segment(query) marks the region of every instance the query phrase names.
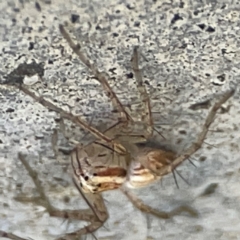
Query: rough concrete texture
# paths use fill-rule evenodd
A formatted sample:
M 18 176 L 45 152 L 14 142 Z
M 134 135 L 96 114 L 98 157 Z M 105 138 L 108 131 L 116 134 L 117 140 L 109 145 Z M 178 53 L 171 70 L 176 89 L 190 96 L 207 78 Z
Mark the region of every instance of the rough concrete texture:
M 68 29 L 74 37 L 83 43 L 84 49 L 101 70 L 105 70 L 111 77 L 110 83 L 124 104 L 130 106 L 133 112 L 137 105 L 138 99 L 134 80 L 130 66 L 130 60 L 133 46 L 139 45 L 142 53 L 141 66 L 144 72 L 144 80 L 152 100 L 155 124 L 166 140 L 156 134 L 157 141 L 166 141 L 174 150 L 181 152 L 195 140 L 210 106 L 196 110 L 188 109 L 194 104 L 210 100 L 211 104 L 216 101 L 221 93 L 232 87 L 236 88 L 235 96 L 226 103 L 218 114 L 203 146 L 192 158 L 196 168 L 187 161 L 177 169 L 191 185 L 189 186 L 177 176 L 180 189 L 177 188 L 172 175 L 148 187 L 132 191 L 147 204 L 157 209 L 168 211 L 184 204 L 193 207 L 199 214 L 198 218 L 183 213 L 168 219 L 158 219 L 137 210 L 120 191 L 105 192 L 104 196 L 110 216 L 106 224 L 95 233 L 97 239 L 139 240 L 152 239 L 223 239 L 240 239 L 240 159 L 239 152 L 240 134 L 239 127 L 240 121 L 239 112 L 240 108 L 238 84 L 239 80 L 240 53 L 239 49 L 240 17 L 240 7 L 238 1 L 163 1 L 141 0 L 137 1 L 77 0 L 68 1 L 54 0 L 26 1 L 1 0 L 0 5 L 0 69 L 1 75 L 0 96 L 1 100 L 0 117 L 0 229 L 27 239 L 53 239 L 86 225 L 86 222 L 68 221 L 51 217 L 36 201 L 28 202 L 29 197 L 36 198 L 38 194 L 29 175 L 17 157 L 18 152 L 24 153 L 28 162 L 38 172 L 46 193 L 54 206 L 60 209 L 82 209 L 87 207 L 72 184 L 68 168 L 69 160 L 66 156 L 55 158 L 51 145 L 51 136 L 55 128 L 59 129 L 56 113 L 49 111 L 18 90 L 2 83 L 7 81 L 24 79 L 30 88 L 64 108 L 82 116 L 93 124 L 102 126 L 114 121 L 110 104 L 98 83 L 72 52 L 59 32 L 58 25 L 62 23 L 68 23 Z M 68 123 L 70 135 L 80 141 L 83 137 L 83 132 Z M 61 134 L 58 144 L 63 148 L 68 147 Z M 32 65 L 33 73 L 26 72 L 27 66 Z M 88 239 L 94 238 L 89 234 Z

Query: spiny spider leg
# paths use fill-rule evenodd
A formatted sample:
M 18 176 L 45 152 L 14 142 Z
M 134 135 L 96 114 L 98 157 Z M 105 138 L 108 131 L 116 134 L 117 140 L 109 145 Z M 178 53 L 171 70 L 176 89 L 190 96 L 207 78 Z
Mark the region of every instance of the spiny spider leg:
M 215 103 L 208 114 L 204 124 L 201 131 L 198 136 L 196 142 L 193 143 L 188 149 L 184 151 L 184 154 L 182 154 L 178 157 L 170 164 L 161 168 L 158 170 L 156 170 L 152 168 L 150 170 L 154 173 L 159 176 L 162 176 L 167 174 L 171 172 L 184 161 L 190 157 L 192 155 L 198 150 L 200 149 L 208 132 L 210 125 L 213 123 L 218 110 L 221 108 L 222 104 L 223 104 L 233 95 L 235 91 L 233 89 L 226 92 L 221 96 L 220 100 Z
M 164 219 L 168 219 L 173 217 L 174 216 L 181 214 L 182 212 L 186 212 L 193 217 L 198 217 L 198 212 L 194 209 L 191 207 L 186 205 L 182 205 L 178 207 L 173 210 L 168 212 L 162 211 L 160 211 L 149 206 L 145 204 L 144 204 L 142 200 L 138 198 L 124 187 L 122 187 L 121 190 L 127 197 L 132 203 L 135 207 L 141 211 L 152 215 L 158 218 Z
M 0 230 L 0 237 L 8 238 L 14 240 L 30 240 L 28 239 L 22 238 L 18 236 L 11 233 L 10 233 L 3 231 Z
M 109 76 L 106 72 L 100 72 L 97 68 L 93 62 L 93 64 L 91 63 L 89 58 L 85 56 L 83 52 L 81 50 L 81 46 L 79 42 L 75 44 L 68 33 L 65 29 L 63 25 L 59 24 L 59 28 L 62 35 L 68 43 L 71 48 L 73 51 L 79 58 L 85 66 L 87 66 L 97 80 L 102 86 L 107 96 L 112 102 L 113 106 L 118 112 L 120 116 L 120 121 L 129 122 L 127 121 L 132 121 L 132 120 L 131 116 L 127 113 L 122 104 L 110 86 L 108 82 Z
M 37 174 L 31 167 L 22 154 L 19 154 L 19 159 L 22 163 L 27 171 L 29 175 L 32 179 L 40 196 L 43 201 L 42 201 L 41 205 L 45 207 L 49 213 L 50 216 L 55 217 L 60 217 L 70 219 L 81 220 L 90 222 L 89 225 L 76 231 L 72 233 L 67 234 L 62 237 L 56 239 L 58 240 L 72 240 L 79 236 L 94 232 L 101 227 L 108 217 L 108 213 L 101 194 L 91 194 L 93 193 L 84 194 L 77 184 L 75 184 L 80 193 L 91 209 L 79 210 L 59 210 L 53 207 L 49 201 L 45 193 Z M 18 238 L 21 239 L 23 238 Z
M 152 136 L 153 130 L 153 122 L 151 108 L 149 96 L 147 92 L 143 82 L 141 70 L 139 68 L 139 60 L 140 56 L 139 52 L 138 47 L 134 47 L 132 56 L 131 61 L 132 69 L 133 69 L 136 80 L 136 84 L 140 95 L 141 103 L 142 101 L 144 111 L 142 113 L 142 119 L 141 119 L 146 125 L 146 133 L 144 134 L 146 139 L 148 139 Z
M 101 140 L 102 140 L 107 143 L 111 144 L 112 142 L 114 151 L 115 151 L 121 154 L 126 152 L 124 147 L 120 144 L 116 143 L 110 138 L 93 127 L 83 120 L 78 116 L 73 115 L 73 114 L 62 109 L 58 107 L 46 99 L 38 96 L 32 92 L 26 87 L 23 84 L 19 86 L 19 89 L 31 97 L 39 103 L 51 110 L 52 110 L 58 113 L 61 117 L 69 120 L 81 127 L 85 129 L 91 133 L 96 137 Z

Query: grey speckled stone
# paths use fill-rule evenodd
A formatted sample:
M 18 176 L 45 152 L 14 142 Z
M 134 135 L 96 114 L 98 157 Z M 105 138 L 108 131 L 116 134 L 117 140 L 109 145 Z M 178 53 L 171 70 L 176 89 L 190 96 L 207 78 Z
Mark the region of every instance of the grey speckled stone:
M 72 34 L 83 42 L 84 49 L 98 65 L 100 69 L 108 72 L 111 77 L 110 83 L 125 105 L 131 103 L 133 111 L 137 106 L 136 88 L 131 77 L 130 59 L 133 46 L 140 45 L 142 55 L 141 66 L 144 71 L 144 80 L 151 95 L 155 121 L 174 149 L 180 151 L 194 140 L 201 127 L 208 110 L 204 109 L 195 111 L 188 109 L 192 104 L 214 99 L 223 91 L 239 84 L 240 66 L 239 36 L 240 32 L 240 4 L 236 1 L 181 1 L 96 1 L 78 1 L 44 0 L 36 2 L 32 1 L 8 1 L 0 1 L 0 74 L 0 82 L 31 74 L 16 72 L 20 64 L 31 64 L 44 67 L 36 72 L 42 76 L 42 81 L 33 85 L 33 89 L 43 96 L 57 101 L 62 107 L 79 114 L 95 124 L 110 123 L 113 119 L 110 109 L 110 104 L 99 85 L 92 77 L 66 44 L 59 32 L 58 27 L 60 23 L 68 22 L 68 29 L 72 29 Z M 199 218 L 193 218 L 183 214 L 168 220 L 157 219 L 146 215 L 135 209 L 118 190 L 104 193 L 110 216 L 105 227 L 96 232 L 98 239 L 140 240 L 147 239 L 240 239 L 240 195 L 239 178 L 240 161 L 239 153 L 240 133 L 239 129 L 240 119 L 238 115 L 240 110 L 239 89 L 225 107 L 229 110 L 218 115 L 206 142 L 201 150 L 193 157 L 197 160 L 206 160 L 195 162 L 198 168 L 194 168 L 187 162 L 180 166 L 179 170 L 192 186 L 188 186 L 179 179 L 180 189 L 176 188 L 173 178 L 169 176 L 164 179 L 162 184 L 158 183 L 134 192 L 148 204 L 158 209 L 169 210 L 182 204 L 189 204 L 199 212 Z M 0 229 L 30 239 L 50 239 L 83 226 L 84 223 L 71 223 L 55 218 L 50 218 L 43 208 L 36 204 L 17 201 L 17 196 L 36 196 L 34 187 L 24 168 L 17 159 L 17 152 L 22 151 L 40 175 L 47 193 L 56 207 L 63 209 L 78 209 L 86 207 L 79 197 L 67 172 L 66 161 L 57 162 L 51 148 L 51 136 L 53 129 L 58 127 L 55 121 L 56 115 L 50 112 L 19 91 L 1 84 L 0 89 L 0 213 Z M 83 136 L 83 132 L 74 128 L 73 136 L 79 139 Z M 65 148 L 67 143 L 62 140 L 59 144 Z M 68 203 L 64 202 L 65 197 L 71 198 Z M 27 79 L 29 86 L 32 80 Z M 34 77 L 33 82 L 39 79 Z

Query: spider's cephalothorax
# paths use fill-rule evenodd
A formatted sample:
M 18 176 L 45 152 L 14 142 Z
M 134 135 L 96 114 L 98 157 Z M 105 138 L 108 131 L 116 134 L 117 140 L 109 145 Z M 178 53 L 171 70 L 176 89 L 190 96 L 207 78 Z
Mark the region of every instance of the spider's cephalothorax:
M 79 116 L 77 116 L 58 107 L 54 104 L 46 99 L 38 96 L 22 83 L 15 84 L 19 89 L 46 107 L 60 114 L 62 119 L 67 119 L 91 133 L 97 139 L 84 147 L 78 143 L 71 153 L 71 161 L 74 182 L 79 192 L 89 205 L 90 209 L 86 210 L 58 210 L 51 205 L 37 176 L 23 156 L 19 154 L 19 158 L 32 178 L 42 200 L 42 204 L 47 210 L 51 216 L 89 221 L 89 225 L 72 233 L 67 234 L 56 239 L 59 240 L 71 240 L 88 233 L 92 233 L 102 226 L 108 217 L 107 210 L 102 197 L 99 192 L 119 188 L 121 189 L 137 208 L 160 218 L 169 218 L 184 211 L 193 216 L 197 215 L 196 211 L 188 206 L 181 206 L 169 212 L 162 212 L 145 205 L 142 201 L 129 193 L 125 187 L 135 188 L 144 186 L 154 181 L 171 172 L 179 165 L 197 151 L 201 146 L 207 134 L 209 127 L 213 121 L 219 108 L 225 102 L 233 95 L 234 91 L 231 90 L 223 94 L 219 100 L 214 104 L 207 117 L 201 131 L 192 145 L 181 154 L 177 156 L 173 151 L 154 145 L 148 144 L 153 135 L 153 123 L 150 100 L 144 85 L 141 73 L 138 66 L 139 53 L 137 47 L 134 48 L 131 61 L 132 68 L 135 76 L 137 87 L 142 105 L 141 122 L 136 122 L 125 109 L 108 83 L 109 76 L 105 73 L 98 70 L 83 53 L 80 44 L 75 44 L 70 37 L 64 27 L 60 24 L 60 32 L 73 50 L 79 57 L 82 63 L 87 66 L 96 79 L 103 87 L 106 94 L 111 101 L 114 109 L 117 110 L 119 122 L 104 132 L 103 133 L 86 122 Z M 10 237 L 8 238 L 24 240 L 12 234 L 0 231 L 0 236 Z M 141 131 L 137 132 L 132 131 L 136 125 L 141 126 Z

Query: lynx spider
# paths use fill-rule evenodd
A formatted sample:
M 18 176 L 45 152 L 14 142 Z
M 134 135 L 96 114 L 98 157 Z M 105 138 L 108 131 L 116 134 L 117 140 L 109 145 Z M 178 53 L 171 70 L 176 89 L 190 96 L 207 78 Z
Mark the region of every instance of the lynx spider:
M 107 210 L 100 192 L 113 189 L 120 188 L 122 191 L 137 208 L 160 218 L 169 218 L 184 211 L 193 216 L 197 215 L 196 211 L 188 206 L 182 206 L 170 212 L 162 212 L 145 205 L 142 201 L 131 194 L 126 188 L 128 186 L 135 188 L 144 186 L 159 179 L 164 175 L 171 173 L 174 169 L 193 154 L 200 148 L 215 117 L 218 110 L 233 94 L 233 90 L 227 92 L 222 95 L 219 101 L 214 104 L 207 117 L 201 131 L 198 136 L 196 141 L 182 154 L 178 156 L 173 152 L 162 148 L 147 144 L 153 133 L 153 122 L 149 97 L 143 83 L 141 72 L 138 66 L 139 53 L 136 46 L 133 50 L 131 61 L 132 68 L 136 79 L 136 83 L 144 109 L 141 115 L 141 122 L 134 121 L 130 115 L 125 109 L 108 83 L 109 76 L 104 72 L 100 72 L 95 65 L 90 63 L 90 61 L 81 50 L 80 44 L 75 44 L 70 37 L 62 24 L 59 27 L 61 33 L 75 54 L 77 54 L 82 63 L 87 66 L 96 79 L 102 86 L 106 94 L 112 102 L 113 107 L 117 110 L 119 117 L 118 123 L 109 128 L 103 133 L 88 124 L 79 117 L 74 115 L 59 108 L 52 103 L 45 99 L 36 95 L 21 83 L 19 89 L 46 107 L 60 114 L 61 117 L 69 120 L 88 131 L 98 139 L 83 147 L 79 143 L 73 150 L 71 154 L 71 162 L 73 170 L 73 181 L 79 192 L 88 204 L 91 209 L 83 210 L 69 210 L 61 211 L 53 207 L 46 196 L 36 173 L 25 159 L 22 154 L 19 154 L 19 158 L 32 179 L 41 197 L 44 201 L 43 205 L 47 210 L 51 216 L 88 221 L 89 225 L 76 231 L 57 238 L 57 240 L 72 240 L 85 234 L 92 233 L 102 226 L 108 217 Z M 126 133 L 131 132 L 133 128 L 136 124 L 142 127 L 144 133 L 140 135 L 132 133 L 125 138 Z M 26 240 L 13 234 L 0 231 L 0 235 L 11 239 Z M 101 163 L 103 158 L 109 162 L 105 166 Z

